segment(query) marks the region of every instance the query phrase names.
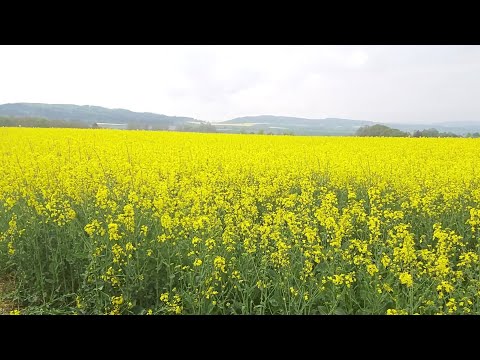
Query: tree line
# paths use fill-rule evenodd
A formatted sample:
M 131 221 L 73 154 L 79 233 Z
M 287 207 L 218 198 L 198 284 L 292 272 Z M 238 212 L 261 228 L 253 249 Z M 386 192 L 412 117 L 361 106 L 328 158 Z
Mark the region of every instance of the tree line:
M 421 130 L 416 130 L 411 133 L 388 127 L 388 126 L 377 124 L 372 126 L 365 126 L 361 127 L 356 131 L 355 135 L 358 136 L 388 137 L 416 137 L 414 138 L 426 137 L 455 138 L 462 137 L 479 138 L 480 134 L 478 132 L 472 133 L 474 134 L 469 133 L 464 136 L 459 135 L 451 132 L 439 132 L 437 129 L 433 128 Z
M 27 127 L 50 128 L 88 128 L 88 125 L 80 121 L 51 120 L 43 118 L 27 117 L 0 117 L 0 127 Z

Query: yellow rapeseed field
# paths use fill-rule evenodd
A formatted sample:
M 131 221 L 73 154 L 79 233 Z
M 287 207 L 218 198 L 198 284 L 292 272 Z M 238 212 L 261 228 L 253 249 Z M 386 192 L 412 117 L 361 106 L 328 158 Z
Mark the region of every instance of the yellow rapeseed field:
M 15 279 L 16 310 L 11 313 L 127 314 L 480 314 L 479 241 L 480 229 L 480 139 L 313 137 L 244 135 L 98 130 L 0 128 L 0 276 Z

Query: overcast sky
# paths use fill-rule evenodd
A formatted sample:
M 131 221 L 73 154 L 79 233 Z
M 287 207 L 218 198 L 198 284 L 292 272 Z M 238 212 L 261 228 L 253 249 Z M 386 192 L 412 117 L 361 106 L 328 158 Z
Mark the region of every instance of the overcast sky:
M 76 46 L 0 46 L 0 104 L 16 102 L 34 102 L 64 104 L 93 105 L 181 116 L 188 116 L 203 120 L 218 121 L 244 116 L 268 114 L 312 118 L 338 117 L 351 119 L 390 122 L 480 121 L 480 46 L 260 46 Z

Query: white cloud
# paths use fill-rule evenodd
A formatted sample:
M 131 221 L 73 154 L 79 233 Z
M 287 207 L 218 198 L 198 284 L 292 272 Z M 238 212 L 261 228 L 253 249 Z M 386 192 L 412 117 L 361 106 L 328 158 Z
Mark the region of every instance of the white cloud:
M 126 108 L 135 111 L 147 111 L 173 115 L 191 116 L 206 120 L 223 120 L 238 116 L 268 114 L 297 116 L 315 118 L 330 116 L 381 121 L 435 121 L 480 120 L 480 105 L 475 98 L 480 90 L 480 46 L 263 46 L 259 45 L 233 46 L 0 46 L 0 103 L 19 102 L 72 103 Z

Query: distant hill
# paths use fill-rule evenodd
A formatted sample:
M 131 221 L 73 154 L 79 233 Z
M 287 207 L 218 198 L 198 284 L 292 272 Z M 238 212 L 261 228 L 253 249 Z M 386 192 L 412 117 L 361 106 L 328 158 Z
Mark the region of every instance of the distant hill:
M 261 130 L 265 133 L 273 133 L 292 132 L 298 135 L 354 135 L 358 129 L 364 126 L 383 125 L 406 132 L 412 133 L 417 130 L 421 130 L 433 128 L 446 133 L 450 132 L 461 135 L 474 132 L 480 132 L 480 122 L 428 122 L 415 124 L 407 123 L 385 123 L 362 120 L 356 120 L 336 118 L 314 119 L 265 115 L 255 116 L 242 117 L 213 124 L 219 132 L 246 133 L 254 132 L 256 133 Z
M 441 132 L 450 132 L 461 135 L 469 133 L 480 132 L 480 122 L 469 122 L 465 121 L 451 122 L 426 122 L 422 124 L 396 123 L 385 123 L 363 120 L 356 120 L 336 118 L 314 119 L 267 115 L 241 117 L 221 122 L 211 123 L 189 117 L 170 116 L 146 112 L 135 112 L 123 109 L 111 109 L 99 106 L 60 104 L 22 103 L 0 104 L 0 117 L 4 117 L 0 122 L 0 126 L 76 127 L 90 127 L 95 123 L 114 123 L 128 129 L 172 130 L 183 131 L 242 133 L 288 134 L 303 135 L 354 135 L 358 129 L 364 126 L 383 125 L 411 133 L 415 131 L 434 128 Z
M 353 120 L 336 118 L 314 119 L 266 115 L 254 116 L 242 117 L 212 124 L 216 127 L 219 132 L 245 133 L 262 131 L 265 133 L 285 133 L 292 132 L 298 135 L 352 135 L 362 126 L 375 124 L 374 122 L 362 120 Z
M 170 116 L 146 112 L 142 113 L 123 109 L 110 109 L 98 106 L 84 106 L 65 104 L 18 103 L 7 104 L 0 105 L 0 116 L 4 116 L 24 118 L 42 118 L 52 120 L 79 121 L 90 125 L 97 122 L 104 123 L 119 123 L 128 124 L 128 128 L 145 128 L 166 129 L 192 123 L 205 123 L 188 117 Z

